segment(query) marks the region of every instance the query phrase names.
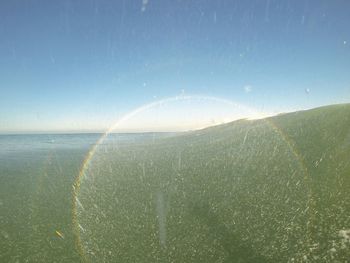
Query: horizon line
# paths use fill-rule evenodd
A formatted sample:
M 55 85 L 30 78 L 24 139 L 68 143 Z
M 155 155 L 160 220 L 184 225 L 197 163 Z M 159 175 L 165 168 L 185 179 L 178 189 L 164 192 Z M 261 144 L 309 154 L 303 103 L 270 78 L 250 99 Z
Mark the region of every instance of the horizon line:
M 263 116 L 260 118 L 240 118 L 226 122 L 218 123 L 214 123 L 210 125 L 194 128 L 171 130 L 131 130 L 108 132 L 111 134 L 132 134 L 153 133 L 174 133 L 189 132 L 203 129 L 207 128 L 221 125 L 231 123 L 242 120 L 253 121 L 251 120 L 265 119 L 273 117 L 280 115 L 285 114 L 300 112 L 310 110 L 317 109 L 330 106 L 343 105 L 350 104 L 350 102 L 342 103 L 337 103 L 317 106 L 317 107 L 302 109 L 287 111 L 283 112 L 279 112 Z M 101 129 L 95 130 L 91 129 L 73 130 L 8 130 L 0 131 L 0 135 L 57 135 L 61 134 L 62 135 L 67 134 L 65 135 L 74 134 L 102 134 L 106 133 L 109 129 L 107 128 L 105 129 Z

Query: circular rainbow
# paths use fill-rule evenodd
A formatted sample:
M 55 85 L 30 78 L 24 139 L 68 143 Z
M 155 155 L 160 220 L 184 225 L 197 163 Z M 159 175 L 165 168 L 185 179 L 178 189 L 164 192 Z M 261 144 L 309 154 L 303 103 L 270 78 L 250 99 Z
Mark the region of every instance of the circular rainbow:
M 259 118 L 264 117 L 267 115 L 258 114 L 258 112 L 252 109 L 238 103 L 236 103 L 227 99 L 209 96 L 193 95 L 182 95 L 180 96 L 170 97 L 147 104 L 133 110 L 122 117 L 110 128 L 104 133 L 101 136 L 91 148 L 86 155 L 73 185 L 72 196 L 73 194 L 72 203 L 72 214 L 73 232 L 75 239 L 75 244 L 81 258 L 85 262 L 89 262 L 81 242 L 77 208 L 79 203 L 78 196 L 80 190 L 81 182 L 85 175 L 85 173 L 98 147 L 112 131 L 116 129 L 122 123 L 145 111 L 164 104 L 177 101 L 196 100 L 208 101 L 221 103 L 228 106 L 243 109 L 247 112 L 251 113 L 253 116 Z M 304 182 L 309 186 L 309 173 L 302 157 L 296 148 L 292 140 L 269 118 L 265 118 L 265 120 L 282 139 L 293 154 L 300 165 L 300 167 L 304 176 Z M 310 218 L 313 218 L 312 195 L 311 188 L 309 187 L 308 203 L 310 208 L 308 212 Z M 310 235 L 310 228 L 308 224 L 307 234 Z

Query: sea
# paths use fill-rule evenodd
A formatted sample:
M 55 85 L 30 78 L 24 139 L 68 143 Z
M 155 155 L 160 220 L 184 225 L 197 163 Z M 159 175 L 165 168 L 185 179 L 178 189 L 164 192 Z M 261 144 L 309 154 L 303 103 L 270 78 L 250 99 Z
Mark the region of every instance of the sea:
M 34 134 L 0 135 L 0 262 L 81 262 L 82 260 L 76 245 L 76 238 L 73 233 L 72 216 L 73 186 L 75 180 L 89 151 L 93 148 L 103 134 Z M 132 141 L 153 138 L 155 134 L 120 134 L 113 136 L 108 136 L 109 140 L 117 140 L 121 142 Z M 109 144 L 108 139 L 104 143 Z
M 302 163 L 303 155 L 297 155 L 289 143 L 268 125 L 260 122 L 254 129 L 248 122 L 240 122 L 233 126 L 227 126 L 181 134 L 172 133 L 76 134 L 36 134 L 0 135 L 0 263 L 65 262 L 257 262 L 347 262 L 349 255 L 350 235 L 348 210 L 349 206 L 347 160 L 324 155 L 316 162 Z

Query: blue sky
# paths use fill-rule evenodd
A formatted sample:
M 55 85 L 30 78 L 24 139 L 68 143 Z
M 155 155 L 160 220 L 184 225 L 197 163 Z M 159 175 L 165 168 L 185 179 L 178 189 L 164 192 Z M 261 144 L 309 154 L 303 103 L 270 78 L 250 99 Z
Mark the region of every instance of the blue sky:
M 314 107 L 327 104 L 350 102 L 350 2 L 345 0 L 324 1 L 318 0 L 279 1 L 275 0 L 216 1 L 118 0 L 86 1 L 6 0 L 0 3 L 0 132 L 104 130 L 126 113 L 143 104 L 182 93 L 221 97 L 267 112 L 280 112 Z

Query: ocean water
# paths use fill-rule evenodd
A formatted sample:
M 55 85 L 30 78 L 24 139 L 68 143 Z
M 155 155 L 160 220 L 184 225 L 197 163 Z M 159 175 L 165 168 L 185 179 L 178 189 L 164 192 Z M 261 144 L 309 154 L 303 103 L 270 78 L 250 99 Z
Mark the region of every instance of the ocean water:
M 294 125 L 285 124 L 285 134 L 263 120 L 251 121 L 239 121 L 232 125 L 225 125 L 189 133 L 175 134 L 162 133 L 128 134 L 111 134 L 94 147 L 103 134 L 17 135 L 0 135 L 0 262 L 209 262 L 345 262 L 349 258 L 350 234 L 349 164 L 348 159 L 349 148 L 343 148 L 348 136 L 348 127 L 337 137 L 316 137 L 317 131 L 311 127 L 300 130 Z
M 101 135 L 96 134 L 62 135 L 53 135 L 0 135 L 0 207 L 1 211 L 0 218 L 0 262 L 73 262 L 79 259 L 74 247 L 74 242 L 71 229 L 71 201 L 72 183 L 79 170 L 81 162 L 89 149 Z M 64 239 L 58 237 L 55 231 L 64 232 Z
M 78 174 L 86 154 L 102 135 L 100 134 L 33 134 L 31 135 L 0 135 L 0 262 L 77 262 L 82 261 L 75 245 L 75 240 L 72 229 L 72 186 Z M 104 143 L 109 145 L 112 141 L 125 142 L 134 142 L 143 138 L 152 138 L 152 135 L 139 135 L 131 134 L 127 135 L 109 136 Z

